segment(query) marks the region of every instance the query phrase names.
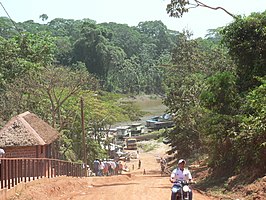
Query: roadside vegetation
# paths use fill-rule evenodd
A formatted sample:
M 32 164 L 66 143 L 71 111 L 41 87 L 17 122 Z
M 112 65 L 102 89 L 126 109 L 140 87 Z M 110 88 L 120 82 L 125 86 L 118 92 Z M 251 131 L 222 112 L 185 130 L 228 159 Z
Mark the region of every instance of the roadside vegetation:
M 149 152 L 157 148 L 158 146 L 158 145 L 155 141 L 151 140 L 147 141 L 138 142 L 138 148 L 139 148 L 144 152 Z

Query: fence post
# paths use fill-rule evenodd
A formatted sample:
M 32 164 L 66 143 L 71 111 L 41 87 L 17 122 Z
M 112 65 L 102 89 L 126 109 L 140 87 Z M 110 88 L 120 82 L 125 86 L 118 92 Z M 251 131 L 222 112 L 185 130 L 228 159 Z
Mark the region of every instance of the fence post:
M 24 171 L 23 169 L 24 173 L 24 182 L 28 181 L 27 180 L 27 160 L 25 159 L 23 159 L 23 163 Z
M 5 181 L 4 177 L 5 175 L 4 168 L 5 164 L 5 160 L 2 160 L 0 157 L 0 162 L 1 166 L 0 167 L 0 171 L 1 185 L 1 189 L 4 188 L 4 179 Z
M 5 183 L 4 187 L 6 188 L 8 184 L 7 182 L 8 176 L 8 160 L 4 160 L 4 168 L 3 172 L 4 170 Z
M 28 163 L 27 168 L 28 166 L 27 174 L 28 172 L 27 177 L 28 175 L 28 181 L 30 181 L 31 173 L 30 169 L 32 168 L 31 165 L 31 161 L 32 160 L 28 159 Z
M 11 187 L 11 177 L 12 169 L 11 165 L 12 161 L 10 160 L 8 160 L 8 169 L 7 167 L 8 173 L 8 178 L 7 176 L 8 180 L 8 189 L 12 188 Z
M 18 183 L 18 159 L 15 159 L 14 161 L 15 169 L 14 167 L 15 173 L 14 175 L 16 176 L 14 176 L 15 180 L 15 183 L 13 184 L 17 185 Z
M 23 181 L 22 178 L 22 169 L 23 171 L 22 165 L 23 161 L 22 163 L 22 159 L 19 159 L 19 169 L 18 167 L 19 173 L 19 183 Z

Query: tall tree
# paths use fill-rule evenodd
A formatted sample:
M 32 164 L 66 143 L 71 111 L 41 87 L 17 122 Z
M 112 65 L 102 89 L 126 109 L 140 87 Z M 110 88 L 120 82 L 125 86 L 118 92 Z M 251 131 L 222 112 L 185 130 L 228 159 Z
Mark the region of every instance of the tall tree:
M 16 78 L 22 75 L 31 71 L 36 71 L 39 69 L 52 63 L 54 56 L 55 47 L 53 42 L 53 38 L 49 35 L 44 33 L 40 33 L 35 35 L 31 34 L 24 34 L 24 36 L 17 36 L 13 38 L 7 40 L 3 38 L 0 38 L 0 55 L 2 59 L 0 62 L 0 70 L 1 78 L 0 83 L 12 82 Z M 1 88 L 3 89 L 3 84 Z
M 172 65 L 166 66 L 166 73 L 167 73 L 165 81 L 167 88 L 167 96 L 164 101 L 165 105 L 169 108 L 169 112 L 173 113 L 174 115 L 175 126 L 173 130 L 167 133 L 167 137 L 171 140 L 171 144 L 173 148 L 178 150 L 179 156 L 188 156 L 195 151 L 201 150 L 202 145 L 205 139 L 202 133 L 203 131 L 201 126 L 202 118 L 205 113 L 204 109 L 200 105 L 201 100 L 200 98 L 202 90 L 206 87 L 206 78 L 213 75 L 218 71 L 225 71 L 228 69 L 234 69 L 231 65 L 232 62 L 225 56 L 225 52 L 220 48 L 213 48 L 206 46 L 203 49 L 202 44 L 198 44 L 198 40 L 187 39 L 189 35 L 184 34 L 179 36 L 179 42 L 173 52 L 172 57 Z
M 6 17 L 0 17 L 0 36 L 6 39 L 9 38 L 11 38 L 17 35 L 18 35 L 18 33 L 15 27 L 14 26 L 14 25 L 10 19 Z
M 46 21 L 48 19 L 48 15 L 47 14 L 43 14 L 38 17 L 41 19 L 43 20 L 41 21 Z
M 241 126 L 241 132 L 237 138 L 237 147 L 239 150 L 238 158 L 239 162 L 239 166 L 243 168 L 248 168 L 252 166 L 256 165 L 258 170 L 261 172 L 266 172 L 266 160 L 265 156 L 266 152 L 266 133 L 265 135 L 266 125 L 265 123 L 266 117 L 265 113 L 266 109 L 266 78 L 265 76 L 261 78 L 256 77 L 261 84 L 249 92 L 246 98 L 246 104 L 243 104 L 242 108 L 246 113 L 244 116 Z
M 247 17 L 243 17 L 239 18 L 229 25 L 222 30 L 223 38 L 223 43 L 228 47 L 230 55 L 231 55 L 237 64 L 237 71 L 238 79 L 237 84 L 241 92 L 244 92 L 257 86 L 260 84 L 255 77 L 258 76 L 262 76 L 266 75 L 266 69 L 265 71 L 266 63 L 266 32 L 265 28 L 266 24 L 266 10 L 262 13 L 254 13 Z
M 149 44 L 153 43 L 152 44 L 156 45 L 156 55 L 157 57 L 161 55 L 162 53 L 166 52 L 170 52 L 174 46 L 175 45 L 172 40 L 170 32 L 164 24 L 160 21 L 148 21 L 144 22 L 140 22 L 137 27 L 138 31 L 143 34 L 143 43 Z
M 81 61 L 85 63 L 87 68 L 89 72 L 93 73 L 104 80 L 106 80 L 107 74 L 108 76 L 108 71 L 120 65 L 123 61 L 125 57 L 124 51 L 120 48 L 114 45 L 110 42 L 112 35 L 110 31 L 101 27 L 88 23 L 84 23 L 82 31 L 82 37 L 75 43 L 74 48 L 74 55 L 73 62 Z
M 112 36 L 111 41 L 117 46 L 123 49 L 127 56 L 127 58 L 131 58 L 130 57 L 135 55 L 135 56 L 139 54 L 141 43 L 142 45 L 141 35 L 137 30 L 132 27 L 129 27 L 129 26 L 125 24 L 109 23 L 104 23 L 100 25 L 111 30 L 112 32 Z
M 239 125 L 240 121 L 238 116 L 239 112 L 239 99 L 237 91 L 236 82 L 236 76 L 228 71 L 223 72 L 219 72 L 208 78 L 206 82 L 206 86 L 201 95 L 201 105 L 208 110 L 203 118 L 202 125 L 207 136 L 208 140 L 207 142 L 209 151 L 209 165 L 214 168 L 222 169 L 226 166 L 231 168 L 226 172 L 230 173 L 235 168 L 231 167 L 237 163 L 236 154 L 236 149 L 234 144 L 235 136 L 239 130 Z

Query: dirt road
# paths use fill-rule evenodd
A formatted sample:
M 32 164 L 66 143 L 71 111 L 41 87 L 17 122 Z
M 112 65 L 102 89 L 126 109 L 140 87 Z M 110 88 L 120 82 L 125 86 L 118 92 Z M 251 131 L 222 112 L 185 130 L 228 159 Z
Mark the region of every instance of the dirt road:
M 140 153 L 140 158 L 142 162 L 141 168 L 138 170 L 138 159 L 129 161 L 127 164 L 131 171 L 119 176 L 101 177 L 75 178 L 65 177 L 59 177 L 36 182 L 31 182 L 22 192 L 11 198 L 11 199 L 36 200 L 63 200 L 67 199 L 78 200 L 170 200 L 171 184 L 168 176 L 162 177 L 159 170 L 161 166 L 156 161 L 156 157 L 164 155 L 161 147 L 149 153 Z M 194 190 L 194 200 L 210 200 L 210 198 L 201 194 Z M 145 168 L 146 174 L 143 174 Z

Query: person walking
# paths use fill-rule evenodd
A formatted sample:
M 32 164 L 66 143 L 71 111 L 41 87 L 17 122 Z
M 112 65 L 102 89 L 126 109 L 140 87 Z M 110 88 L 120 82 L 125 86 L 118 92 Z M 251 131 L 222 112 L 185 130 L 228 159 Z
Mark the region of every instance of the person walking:
M 100 163 L 98 159 L 95 159 L 93 163 L 94 170 L 95 176 L 99 176 L 99 165 Z
M 162 157 L 160 159 L 161 175 L 161 177 L 164 173 L 164 169 L 165 170 L 167 164 L 166 160 Z

